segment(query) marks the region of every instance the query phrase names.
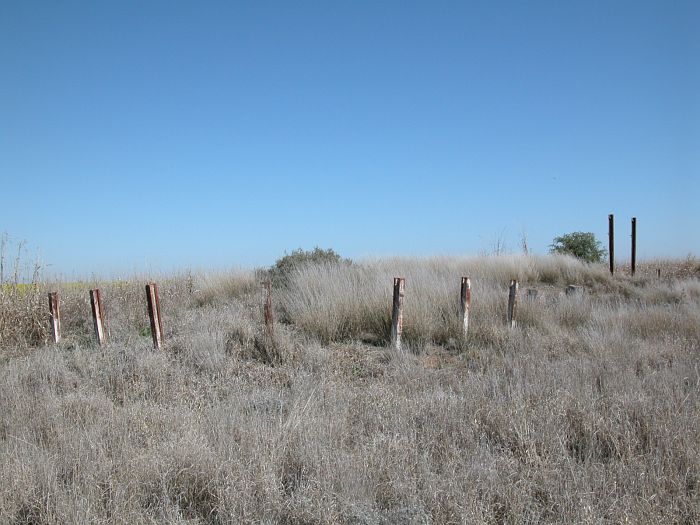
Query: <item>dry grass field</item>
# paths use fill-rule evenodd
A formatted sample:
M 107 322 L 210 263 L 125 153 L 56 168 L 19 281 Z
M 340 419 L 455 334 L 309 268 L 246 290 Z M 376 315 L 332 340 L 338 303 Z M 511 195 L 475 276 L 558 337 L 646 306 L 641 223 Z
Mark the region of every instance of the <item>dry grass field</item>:
M 604 265 L 590 266 L 563 256 L 504 256 L 475 258 L 393 259 L 300 267 L 275 288 L 275 339 L 271 342 L 260 329 L 259 273 L 243 272 L 158 277 L 166 339 L 164 350 L 152 350 L 143 286 L 147 277 L 122 281 L 2 287 L 0 298 L 0 523 L 289 523 L 442 523 L 699 523 L 700 515 L 700 260 L 654 261 L 639 265 L 637 277 L 610 276 Z M 406 277 L 404 348 L 400 353 L 389 348 L 392 277 Z M 109 332 L 109 343 L 101 348 L 94 342 L 87 289 L 97 286 L 102 290 Z M 536 301 L 519 301 L 516 329 L 505 327 L 507 288 L 511 277 L 540 292 Z M 54 288 L 61 292 L 63 341 L 48 345 L 46 292 Z M 458 305 L 460 276 L 472 277 L 472 313 L 469 337 L 460 336 Z M 566 284 L 585 285 L 584 297 L 565 296 Z

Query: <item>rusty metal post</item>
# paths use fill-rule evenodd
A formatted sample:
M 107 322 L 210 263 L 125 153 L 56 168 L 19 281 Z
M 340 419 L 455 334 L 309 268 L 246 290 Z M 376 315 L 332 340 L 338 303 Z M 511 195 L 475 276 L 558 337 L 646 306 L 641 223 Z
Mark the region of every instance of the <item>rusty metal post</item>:
M 270 280 L 262 281 L 262 306 L 264 323 L 267 334 L 271 336 L 273 333 L 273 319 L 272 296 L 272 284 Z
M 608 234 L 609 238 L 609 269 L 611 274 L 614 274 L 614 215 L 609 213 L 609 230 Z
M 106 335 L 104 327 L 104 310 L 99 289 L 91 289 L 89 292 L 96 339 L 99 345 L 103 345 L 106 341 Z
M 60 305 L 58 292 L 50 292 L 48 295 L 50 318 L 49 316 L 50 323 L 53 342 L 58 343 L 61 337 L 60 330 Z
M 405 278 L 398 277 L 394 278 L 393 293 L 392 318 L 391 331 L 391 345 L 396 350 L 401 350 L 401 339 L 403 324 L 403 306 L 405 290 Z
M 509 293 L 507 313 L 507 323 L 510 328 L 514 328 L 516 325 L 516 307 L 518 291 L 518 284 L 517 280 L 511 280 L 509 289 Z
M 463 335 L 465 338 L 468 333 L 470 308 L 471 304 L 471 282 L 469 277 L 461 277 L 460 304 L 460 313 L 462 321 Z
M 146 293 L 150 325 L 153 339 L 154 349 L 161 349 L 163 342 L 163 326 L 159 301 L 158 288 L 156 283 L 150 283 L 146 285 Z
M 634 276 L 636 269 L 636 217 L 631 218 L 631 275 Z

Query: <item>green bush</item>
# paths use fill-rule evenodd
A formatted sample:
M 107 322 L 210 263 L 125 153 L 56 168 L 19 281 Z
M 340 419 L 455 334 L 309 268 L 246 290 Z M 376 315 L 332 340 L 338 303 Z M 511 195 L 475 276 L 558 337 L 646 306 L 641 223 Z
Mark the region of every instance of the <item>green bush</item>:
M 575 232 L 556 237 L 550 248 L 550 253 L 568 254 L 590 263 L 602 261 L 606 255 L 606 251 L 602 248 L 600 243 L 592 232 Z
M 300 248 L 294 251 L 290 254 L 286 254 L 276 261 L 275 265 L 270 270 L 270 275 L 272 280 L 279 283 L 284 283 L 291 272 L 298 267 L 315 264 L 351 264 L 351 260 L 343 258 L 332 249 L 323 249 L 316 247 L 312 250 L 303 250 Z

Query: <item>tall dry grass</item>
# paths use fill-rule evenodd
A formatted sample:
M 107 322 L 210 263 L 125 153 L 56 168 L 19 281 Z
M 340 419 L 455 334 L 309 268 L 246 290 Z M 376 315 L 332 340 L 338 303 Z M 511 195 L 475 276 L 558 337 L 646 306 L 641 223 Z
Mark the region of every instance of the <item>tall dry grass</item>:
M 177 334 L 179 320 L 189 309 L 215 305 L 222 306 L 233 299 L 249 299 L 258 293 L 259 277 L 252 271 L 237 269 L 227 272 L 185 272 L 174 275 L 133 275 L 126 278 L 103 278 L 94 277 L 84 280 L 67 282 L 52 279 L 23 284 L 5 283 L 0 298 L 0 355 L 16 355 L 27 352 L 39 345 L 48 344 L 50 337 L 48 303 L 48 292 L 57 291 L 60 298 L 62 338 L 65 346 L 91 343 L 94 337 L 89 294 L 89 289 L 100 288 L 103 302 L 108 339 L 126 344 L 151 337 L 145 299 L 145 284 L 157 280 L 162 309 L 167 312 L 170 322 L 166 327 L 166 336 Z
M 289 321 L 326 342 L 357 338 L 372 338 L 382 341 L 388 341 L 390 325 L 391 282 L 394 276 L 406 278 L 406 295 L 404 321 L 405 340 L 417 348 L 429 342 L 441 344 L 460 339 L 460 326 L 458 316 L 460 277 L 471 276 L 474 301 L 473 307 L 475 338 L 501 324 L 500 320 L 505 314 L 506 289 L 511 279 L 520 280 L 521 287 L 578 284 L 602 290 L 613 287 L 613 281 L 602 265 L 591 266 L 566 256 L 537 257 L 523 256 L 499 256 L 468 259 L 447 258 L 378 260 L 352 266 L 334 265 L 309 265 L 296 269 L 289 278 L 289 285 L 281 292 L 280 303 L 284 314 Z
M 5 346 L 0 371 L 0 523 L 697 523 L 700 518 L 700 288 L 699 279 L 610 278 L 604 270 L 564 258 L 506 258 L 382 260 L 338 268 L 321 266 L 298 271 L 285 291 L 276 291 L 277 312 L 288 324 L 276 324 L 274 349 L 263 346 L 254 274 L 245 286 L 232 286 L 230 294 L 214 291 L 203 301 L 196 295 L 207 283 L 218 290 L 217 279 L 182 276 L 161 283 L 167 337 L 165 351 L 153 352 L 148 334 L 135 330 L 146 325 L 142 280 L 118 284 L 106 294 L 113 331 L 109 345 L 97 348 L 79 317 L 89 318 L 84 290 L 62 290 L 67 302 L 64 343 L 16 351 Z M 394 353 L 380 343 L 386 335 L 392 276 L 406 276 L 406 320 L 411 352 Z M 513 275 L 541 292 L 536 302 L 521 302 L 515 331 L 504 327 L 506 287 Z M 473 332 L 465 343 L 458 340 L 456 299 L 462 274 L 473 277 Z M 586 284 L 587 292 L 581 299 L 562 295 L 568 283 Z

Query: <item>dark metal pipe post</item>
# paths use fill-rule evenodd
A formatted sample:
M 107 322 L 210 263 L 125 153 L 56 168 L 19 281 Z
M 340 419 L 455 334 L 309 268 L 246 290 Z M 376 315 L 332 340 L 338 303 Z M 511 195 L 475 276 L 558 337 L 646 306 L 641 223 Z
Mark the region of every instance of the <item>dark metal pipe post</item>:
M 614 275 L 614 215 L 610 213 L 609 218 L 609 265 L 610 273 Z
M 631 275 L 634 276 L 636 269 L 636 217 L 631 218 Z

